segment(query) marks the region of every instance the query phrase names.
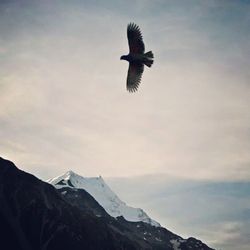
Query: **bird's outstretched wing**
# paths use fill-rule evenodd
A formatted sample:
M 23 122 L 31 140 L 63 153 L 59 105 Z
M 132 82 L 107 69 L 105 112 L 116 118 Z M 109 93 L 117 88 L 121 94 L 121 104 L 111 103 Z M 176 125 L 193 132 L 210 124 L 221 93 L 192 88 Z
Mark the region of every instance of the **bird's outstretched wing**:
M 127 78 L 127 89 L 129 92 L 133 92 L 137 91 L 138 88 L 141 80 L 142 74 L 144 69 L 144 65 L 143 64 L 133 63 L 129 63 L 129 66 Z
M 137 53 L 141 54 L 144 53 L 145 49 L 145 48 L 142 35 L 140 29 L 136 24 L 132 23 L 129 23 L 127 29 L 127 36 L 128 40 L 129 48 L 130 53 L 137 54 Z

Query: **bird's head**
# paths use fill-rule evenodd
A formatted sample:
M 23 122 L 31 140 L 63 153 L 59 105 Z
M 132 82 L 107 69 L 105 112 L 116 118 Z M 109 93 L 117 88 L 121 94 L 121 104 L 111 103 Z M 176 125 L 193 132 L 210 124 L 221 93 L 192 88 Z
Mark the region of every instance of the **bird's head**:
M 120 58 L 120 60 L 126 60 L 126 56 L 124 55 L 123 54 Z

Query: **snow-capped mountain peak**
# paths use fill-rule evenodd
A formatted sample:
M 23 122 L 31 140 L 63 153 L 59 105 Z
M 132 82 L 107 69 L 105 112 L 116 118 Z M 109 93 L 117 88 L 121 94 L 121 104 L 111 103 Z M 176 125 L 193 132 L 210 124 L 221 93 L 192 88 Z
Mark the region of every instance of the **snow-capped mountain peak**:
M 101 176 L 97 177 L 83 177 L 77 174 L 70 170 L 64 174 L 55 178 L 48 180 L 49 183 L 53 185 L 58 189 L 65 187 L 80 189 L 84 189 L 86 191 L 92 196 L 93 196 L 98 203 L 105 209 L 107 213 L 113 217 L 123 216 L 127 221 L 132 221 L 136 222 L 141 221 L 150 224 L 154 226 L 160 226 L 160 224 L 149 217 L 142 209 L 138 208 L 134 208 L 126 205 L 126 203 L 120 200 L 120 199 L 109 187 L 105 182 Z

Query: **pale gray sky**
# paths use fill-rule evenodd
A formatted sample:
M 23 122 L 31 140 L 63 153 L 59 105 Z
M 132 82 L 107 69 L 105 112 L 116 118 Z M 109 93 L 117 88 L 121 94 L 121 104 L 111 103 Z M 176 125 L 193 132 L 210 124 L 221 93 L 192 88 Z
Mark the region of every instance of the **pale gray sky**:
M 192 236 L 197 238 L 205 242 L 210 246 L 218 250 L 248 250 L 250 243 L 250 182 L 230 182 L 194 181 L 177 179 L 170 176 L 162 175 L 150 175 L 146 176 L 123 178 L 112 178 L 107 180 L 112 189 L 124 200 L 129 204 L 139 207 L 143 207 L 151 217 L 159 222 L 168 229 L 186 238 Z
M 249 69 L 250 63 L 249 54 L 250 48 L 249 41 L 250 7 L 247 1 L 133 1 L 129 2 L 117 1 L 103 2 L 99 1 L 0 1 L 0 32 L 0 96 L 1 104 L 0 108 L 1 134 L 0 148 L 2 156 L 12 159 L 25 169 L 45 178 L 64 172 L 70 168 L 84 175 L 125 176 L 160 173 L 196 179 L 241 180 L 249 180 L 250 146 L 250 116 L 249 112 L 250 96 Z M 126 26 L 129 21 L 134 21 L 140 26 L 143 33 L 147 50 L 152 50 L 155 54 L 155 65 L 150 69 L 146 69 L 138 92 L 132 95 L 126 92 L 125 83 L 128 64 L 119 60 L 120 55 L 127 53 Z
M 92 176 L 140 178 L 145 175 L 156 176 L 169 176 L 163 183 L 172 178 L 220 183 L 240 181 L 249 182 L 250 178 L 250 70 L 250 2 L 246 0 L 239 1 L 227 0 L 216 1 L 208 0 L 107 1 L 25 0 L 0 0 L 0 153 L 2 157 L 12 160 L 22 169 L 32 173 L 44 180 L 60 174 L 70 169 L 84 176 Z M 145 40 L 146 50 L 152 50 L 155 55 L 155 63 L 151 69 L 145 69 L 141 85 L 137 93 L 131 94 L 126 91 L 127 62 L 119 60 L 120 56 L 128 52 L 126 33 L 126 27 L 129 22 L 135 22 L 140 26 Z M 175 225 L 179 232 L 190 234 L 190 229 L 178 220 L 178 214 L 162 213 L 172 205 L 163 201 L 165 192 L 157 201 L 147 196 L 140 205 L 146 210 L 153 211 L 165 226 Z M 220 221 L 217 215 L 218 223 L 211 225 L 204 238 L 212 243 L 214 227 L 224 229 L 225 236 L 234 239 L 235 234 L 228 236 L 227 232 L 239 226 L 245 220 L 227 220 Z M 222 210 L 235 203 L 220 195 L 223 202 Z M 241 209 L 234 211 L 249 211 L 249 204 L 245 201 L 241 203 Z M 179 192 L 172 202 L 173 208 L 180 205 Z M 137 201 L 142 189 L 138 189 L 137 196 L 128 198 L 129 202 Z M 152 189 L 159 190 L 158 183 L 152 182 Z M 121 185 L 120 193 L 127 192 L 125 187 Z M 214 214 L 204 220 L 204 227 Z M 248 222 L 238 232 L 249 226 Z M 200 232 L 198 236 L 202 235 L 203 228 L 199 227 Z M 200 206 L 198 210 L 202 213 L 204 207 Z M 153 204 L 160 204 L 158 210 Z M 163 186 L 161 190 L 165 190 L 169 187 Z M 151 204 L 147 203 L 147 199 L 152 200 Z M 169 218 L 176 218 L 172 223 Z

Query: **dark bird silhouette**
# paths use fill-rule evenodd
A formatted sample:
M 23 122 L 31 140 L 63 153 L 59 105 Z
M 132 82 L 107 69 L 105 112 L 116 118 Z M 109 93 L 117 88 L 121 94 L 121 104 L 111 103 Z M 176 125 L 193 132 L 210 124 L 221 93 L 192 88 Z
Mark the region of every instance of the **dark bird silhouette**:
M 137 91 L 138 88 L 141 81 L 142 74 L 144 70 L 144 64 L 150 68 L 153 63 L 153 59 L 154 57 L 152 51 L 145 53 L 145 46 L 143 40 L 143 39 L 139 26 L 133 23 L 129 23 L 127 27 L 127 35 L 129 47 L 129 53 L 130 54 L 121 56 L 120 60 L 127 60 L 129 63 L 129 67 L 127 77 L 127 89 L 129 92 L 133 92 Z

